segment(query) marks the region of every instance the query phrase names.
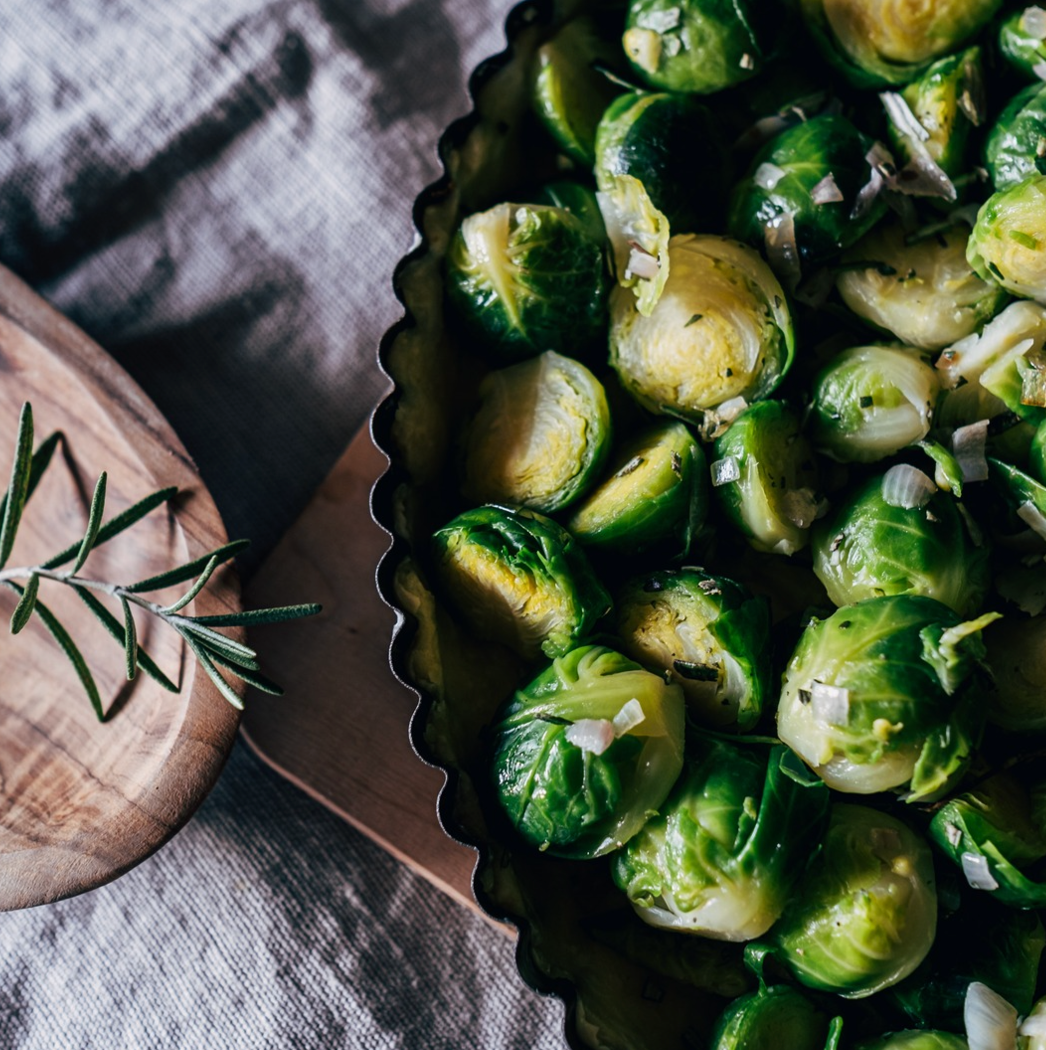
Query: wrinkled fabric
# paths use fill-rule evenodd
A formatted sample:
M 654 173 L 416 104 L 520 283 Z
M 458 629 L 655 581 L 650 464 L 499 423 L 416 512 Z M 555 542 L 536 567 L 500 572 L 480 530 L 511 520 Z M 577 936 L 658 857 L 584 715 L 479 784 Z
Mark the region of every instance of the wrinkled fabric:
M 377 340 L 400 313 L 389 283 L 394 264 L 412 246 L 411 201 L 439 173 L 434 148 L 440 129 L 468 109 L 464 78 L 482 57 L 501 49 L 507 2 L 488 0 L 0 0 L 0 261 L 18 273 L 115 355 L 167 415 L 200 468 L 232 535 L 256 540 L 248 574 L 296 517 L 368 413 L 385 382 L 373 362 Z M 0 917 L 0 1050 L 142 1050 L 178 1048 L 562 1047 L 563 1006 L 533 995 L 517 977 L 512 943 L 263 766 L 241 743 L 201 812 L 164 849 L 115 883 L 69 901 Z

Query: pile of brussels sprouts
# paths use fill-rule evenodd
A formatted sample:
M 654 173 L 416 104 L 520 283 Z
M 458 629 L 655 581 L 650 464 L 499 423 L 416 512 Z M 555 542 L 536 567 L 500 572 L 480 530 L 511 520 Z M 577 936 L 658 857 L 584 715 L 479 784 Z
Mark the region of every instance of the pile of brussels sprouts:
M 541 46 L 531 75 L 535 120 L 556 158 L 547 179 L 464 219 L 445 257 L 450 326 L 469 364 L 460 377 L 473 406 L 456 439 L 460 513 L 434 534 L 429 570 L 461 626 L 518 658 L 520 688 L 501 705 L 489 734 L 490 818 L 513 847 L 601 865 L 646 924 L 745 945 L 753 991 L 726 1003 L 710 1048 L 1046 1048 L 1046 1001 L 1038 1004 L 1046 873 L 1046 7 L 981 0 L 630 0 L 568 20 Z

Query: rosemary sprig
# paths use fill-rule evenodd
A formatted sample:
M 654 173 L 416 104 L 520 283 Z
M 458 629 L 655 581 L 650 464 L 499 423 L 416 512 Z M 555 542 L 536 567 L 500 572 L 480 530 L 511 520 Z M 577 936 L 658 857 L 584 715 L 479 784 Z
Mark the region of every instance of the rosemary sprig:
M 133 680 L 140 669 L 171 693 L 180 691 L 140 645 L 133 607 L 159 619 L 179 635 L 227 701 L 240 710 L 243 706 L 226 673 L 270 694 L 281 695 L 283 690 L 260 672 L 256 651 L 216 629 L 286 621 L 319 613 L 320 605 L 303 604 L 211 616 L 190 617 L 180 612 L 206 587 L 216 570 L 247 547 L 248 541 L 233 541 L 186 563 L 149 578 L 121 585 L 79 575 L 91 551 L 130 528 L 152 511 L 170 501 L 178 491 L 174 488 L 159 489 L 105 522 L 106 474 L 101 474 L 95 487 L 83 538 L 36 566 L 6 567 L 25 508 L 51 461 L 62 434 L 52 434 L 33 452 L 33 419 L 30 403 L 23 405 L 9 484 L 0 504 L 0 584 L 20 595 L 9 625 L 13 634 L 21 632 L 36 614 L 71 662 L 100 722 L 108 718 L 96 683 L 85 658 L 54 612 L 39 599 L 41 580 L 71 587 L 108 632 L 123 648 L 127 678 Z M 184 582 L 191 584 L 178 600 L 162 605 L 144 596 Z M 119 605 L 120 617 L 108 608 L 99 595 L 112 599 Z

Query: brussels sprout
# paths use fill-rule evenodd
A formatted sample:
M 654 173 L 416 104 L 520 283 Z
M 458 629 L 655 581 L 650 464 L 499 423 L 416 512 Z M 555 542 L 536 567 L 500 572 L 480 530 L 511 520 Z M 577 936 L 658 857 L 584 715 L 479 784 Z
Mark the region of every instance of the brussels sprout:
M 954 50 L 989 21 L 1001 5 L 1001 0 L 936 0 L 932 3 L 903 0 L 800 0 L 803 15 L 825 57 L 859 87 L 909 83 L 934 59 Z
M 801 434 L 799 416 L 784 403 L 770 400 L 756 403 L 745 408 L 716 442 L 713 482 L 728 517 L 756 550 L 792 555 L 808 543 L 810 529 L 819 510 L 817 491 L 818 477 L 815 459 L 806 438 Z
M 566 525 L 584 546 L 623 554 L 640 554 L 653 549 L 664 550 L 669 557 L 685 554 L 706 518 L 708 502 L 708 480 L 705 453 L 685 425 L 679 422 L 664 422 L 638 435 L 624 447 L 607 477 L 576 506 Z
M 925 437 L 930 429 L 940 388 L 936 372 L 917 351 L 909 348 L 871 345 L 851 348 L 837 354 L 815 378 L 809 421 L 810 434 L 814 445 L 832 457 L 845 462 L 871 462 L 882 459 Z
M 1020 908 L 1043 907 L 1046 903 L 1046 884 L 1031 879 L 1021 870 L 1046 856 L 1046 830 L 1034 818 L 1028 793 L 1013 779 L 1005 775 L 997 775 L 950 800 L 936 812 L 930 824 L 929 835 L 945 856 L 961 868 L 972 889 L 989 892 L 996 901 Z
M 1006 501 L 1024 523 L 1042 539 L 1046 540 L 1046 487 L 1019 469 L 994 457 L 988 457 L 990 476 Z
M 963 773 L 983 727 L 984 713 L 978 678 L 985 650 L 978 633 L 999 615 L 990 613 L 970 622 L 961 622 L 951 609 L 927 597 L 901 595 L 874 598 L 840 609 L 824 620 L 811 619 L 786 669 L 777 720 L 779 736 L 835 790 L 864 794 L 908 787 L 907 802 L 932 801 L 941 796 Z
M 989 320 L 1006 300 L 1006 293 L 993 281 L 984 281 L 973 272 L 966 256 L 969 228 L 958 224 L 910 244 L 900 221 L 880 225 L 844 254 L 843 267 L 835 283 L 846 305 L 863 319 L 890 333 L 907 346 L 936 351 L 973 333 Z
M 985 633 L 985 640 L 995 682 L 988 717 L 991 722 L 1011 731 L 1026 733 L 1040 733 L 1046 730 L 1046 616 L 1039 615 L 1026 619 L 1010 619 Z
M 574 502 L 596 480 L 606 460 L 611 441 L 611 420 L 603 386 L 583 364 L 549 350 L 539 357 L 490 373 L 480 385 L 480 405 L 463 435 L 462 492 L 470 502 L 508 502 L 550 513 Z
M 1046 175 L 1033 175 L 1007 189 L 996 192 L 980 209 L 968 245 L 968 260 L 975 271 L 986 280 L 994 279 L 1006 290 L 1016 296 L 1046 303 Z
M 900 820 L 865 806 L 833 805 L 829 825 L 822 846 L 770 936 L 775 955 L 803 985 L 853 998 L 863 997 L 893 985 L 913 971 L 929 952 L 936 931 L 937 907 L 932 858 L 929 846 Z
M 1001 22 L 999 30 L 999 49 L 1011 66 L 1029 80 L 1043 80 L 1046 73 L 1046 8 L 1032 5 L 1013 12 Z
M 766 600 L 754 597 L 733 580 L 709 575 L 697 569 L 687 568 L 676 571 L 662 571 L 631 580 L 623 589 L 616 604 L 616 629 L 624 652 L 683 687 L 690 711 L 699 723 L 749 729 L 759 720 L 764 700 L 770 693 L 770 617 Z
M 965 1038 L 951 1033 L 928 1030 L 907 1030 L 890 1034 L 869 1042 L 862 1042 L 856 1050 L 968 1050 L 968 1044 Z
M 600 121 L 595 142 L 595 176 L 600 193 L 613 193 L 617 177 L 629 175 L 641 182 L 654 208 L 665 215 L 674 233 L 695 232 L 721 222 L 722 206 L 729 184 L 729 156 L 724 149 L 708 108 L 690 96 L 636 92 L 623 95 L 610 104 Z
M 755 75 L 762 66 L 766 48 L 757 35 L 760 2 L 747 0 L 630 0 L 623 47 L 635 70 L 650 86 L 675 92 L 712 93 Z
M 829 114 L 813 118 L 786 130 L 767 143 L 756 156 L 748 176 L 737 185 L 731 202 L 728 227 L 732 234 L 766 250 L 779 275 L 785 268 L 797 274 L 799 264 L 823 262 L 859 240 L 882 216 L 887 204 L 879 197 L 858 208 L 858 194 L 872 179 L 872 169 L 866 157 L 873 143 L 842 116 Z M 823 197 L 814 190 L 827 190 Z
M 661 298 L 648 318 L 640 314 L 629 291 L 617 287 L 611 294 L 610 360 L 627 390 L 649 410 L 700 421 L 705 412 L 739 396 L 751 401 L 769 395 L 787 371 L 794 355 L 794 334 L 790 314 L 779 282 L 757 253 L 731 240 L 715 236 L 678 235 L 669 244 L 670 273 Z
M 963 617 L 978 613 L 990 585 L 991 573 L 987 545 L 976 546 L 952 496 L 938 492 L 930 495 L 934 487 L 923 474 L 927 484 L 917 497 L 902 500 L 907 479 L 895 475 L 916 469 L 905 465 L 866 481 L 854 495 L 814 527 L 812 538 L 813 568 L 834 604 L 841 607 L 881 595 L 924 595 L 944 603 Z
M 595 191 L 587 186 L 572 180 L 562 179 L 544 183 L 535 194 L 534 203 L 549 205 L 570 212 L 582 222 L 592 239 L 602 243 L 607 242 L 607 233 Z
M 564 528 L 535 511 L 486 506 L 464 512 L 434 534 L 435 555 L 440 576 L 452 603 L 478 636 L 505 644 L 525 659 L 536 659 L 542 651 L 550 657 L 565 653 L 584 637 L 610 608 L 610 597 L 598 581 L 577 541 Z
M 965 174 L 967 166 L 967 145 L 971 128 L 981 123 L 985 108 L 980 49 L 975 47 L 946 57 L 932 64 L 920 78 L 907 86 L 899 95 L 884 94 L 882 98 L 890 120 L 891 143 L 903 159 L 917 169 L 933 165 L 951 179 Z M 953 185 L 950 193 L 944 188 L 941 194 L 954 201 L 956 194 Z
M 807 997 L 788 985 L 765 986 L 736 1000 L 727 1009 L 718 1022 L 712 1038 L 712 1050 L 831 1050 L 836 1046 L 839 1024 L 832 1025 L 829 1016 L 816 1007 Z
M 582 15 L 566 23 L 553 38 L 539 48 L 536 55 L 536 70 L 532 91 L 535 108 L 543 124 L 563 151 L 582 166 L 591 167 L 593 163 L 596 128 L 605 109 L 622 90 L 595 65 L 615 66 L 618 53 L 615 44 L 602 36 L 594 19 Z
M 613 650 L 598 646 L 583 646 L 560 656 L 502 709 L 494 727 L 493 773 L 498 800 L 515 828 L 531 844 L 558 856 L 585 859 L 603 855 L 630 840 L 665 800 L 683 766 L 684 707 L 681 690 Z
M 1037 913 L 1019 911 L 996 904 L 981 894 L 978 899 L 963 898 L 961 906 L 953 914 L 939 916 L 938 930 L 931 952 L 922 965 L 890 991 L 890 997 L 911 1022 L 922 1027 L 958 1030 L 962 1028 L 965 1002 L 970 984 L 983 983 L 1025 1013 L 1030 1009 L 1035 993 L 1039 964 L 1046 941 L 1046 933 Z
M 448 295 L 467 329 L 499 356 L 514 361 L 550 350 L 572 352 L 595 339 L 602 330 L 606 285 L 602 244 L 592 238 L 582 220 L 566 211 L 548 206 L 504 203 L 465 218 L 452 241 L 446 258 Z
M 1016 185 L 1032 174 L 1046 174 L 1046 85 L 1040 83 L 1026 88 L 1011 100 L 998 117 L 989 134 L 985 147 L 985 161 L 996 190 L 1004 190 Z
M 761 936 L 776 921 L 822 834 L 829 805 L 827 789 L 808 773 L 786 748 L 774 748 L 768 762 L 748 747 L 710 741 L 686 765 L 685 772 L 660 810 L 614 859 L 613 876 L 643 919 L 653 925 L 688 931 L 719 939 L 739 941 Z
M 985 326 L 980 334 L 973 334 L 957 342 L 941 354 L 936 365 L 944 387 L 955 388 L 964 379 L 968 385 L 980 387 L 1002 403 L 996 408 L 980 399 L 978 418 L 986 418 L 1005 408 L 1034 423 L 1044 417 L 1043 408 L 1046 401 L 1046 308 L 1036 303 L 1022 301 L 1012 303 Z

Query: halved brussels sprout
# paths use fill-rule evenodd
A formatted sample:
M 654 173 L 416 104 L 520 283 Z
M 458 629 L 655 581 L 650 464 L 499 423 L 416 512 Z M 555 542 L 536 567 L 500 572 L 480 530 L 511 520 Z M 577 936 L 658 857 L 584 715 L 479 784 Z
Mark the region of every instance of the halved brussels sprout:
M 596 20 L 587 16 L 580 16 L 569 21 L 547 42 L 539 48 L 535 56 L 536 70 L 532 89 L 535 108 L 545 127 L 566 154 L 585 167 L 591 167 L 594 161 L 596 128 L 605 109 L 622 90 L 595 65 L 613 68 L 619 55 L 616 43 L 601 35 Z
M 871 462 L 882 459 L 925 437 L 929 431 L 940 389 L 936 371 L 915 349 L 905 347 L 868 345 L 847 349 L 836 355 L 815 378 L 809 424 L 811 439 L 816 447 L 832 457 L 845 462 Z
M 840 115 L 829 114 L 813 118 L 779 133 L 756 156 L 747 177 L 737 185 L 731 202 L 728 228 L 733 235 L 763 249 L 764 245 L 779 277 L 785 268 L 797 275 L 799 264 L 824 262 L 861 238 L 883 215 L 887 204 L 878 196 L 865 207 L 857 208 L 859 193 L 872 179 L 872 169 L 866 157 L 873 143 Z
M 696 232 L 721 223 L 722 204 L 729 186 L 729 160 L 708 108 L 691 96 L 634 92 L 623 95 L 611 103 L 600 120 L 595 143 L 595 176 L 600 193 L 611 194 L 620 175 L 632 176 L 642 184 L 654 208 L 665 215 L 674 233 Z
M 1011 1003 L 1022 1013 L 1027 1013 L 1033 1003 L 1040 961 L 1046 941 L 1046 932 L 1037 914 L 998 905 L 984 895 L 963 894 L 957 912 L 940 914 L 937 932 L 930 954 L 920 967 L 890 991 L 890 998 L 911 1022 L 921 1027 L 960 1030 L 963 1026 L 965 1001 L 971 984 L 982 983 Z
M 735 1000 L 722 1015 L 712 1036 L 711 1050 L 834 1050 L 841 1027 L 837 1017 L 834 1024 L 828 1015 L 814 1005 L 807 997 L 789 985 L 762 986 L 757 990 Z
M 840 609 L 824 620 L 813 619 L 803 633 L 785 672 L 777 719 L 779 736 L 835 790 L 863 794 L 907 788 L 907 802 L 935 801 L 960 778 L 980 737 L 985 716 L 980 676 L 985 650 L 978 634 L 999 615 L 990 613 L 965 623 L 952 610 L 930 598 L 906 595 L 874 598 Z
M 768 760 L 750 747 L 711 742 L 701 746 L 663 806 L 615 859 L 612 876 L 644 920 L 654 925 L 692 932 L 718 939 L 740 941 L 762 936 L 777 919 L 824 831 L 829 804 L 828 791 L 783 747 L 774 748 Z
M 518 504 L 549 513 L 570 505 L 598 479 L 611 445 L 611 420 L 603 386 L 583 364 L 549 350 L 539 357 L 488 374 L 479 386 L 480 404 L 463 435 L 462 494 L 473 503 L 492 502 Z
M 944 387 L 966 389 L 958 385 L 964 379 L 968 386 L 979 386 L 1001 402 L 1000 406 L 981 403 L 978 418 L 989 418 L 1003 406 L 1023 418 L 1036 422 L 1043 417 L 1043 408 L 1046 404 L 1046 308 L 1036 303 L 1023 301 L 1012 303 L 991 320 L 979 334 L 972 334 L 946 349 L 937 360 L 936 366 Z
M 818 477 L 815 458 L 808 442 L 801 432 L 799 416 L 782 401 L 767 400 L 746 407 L 715 442 L 715 461 L 712 466 L 713 484 L 729 519 L 757 550 L 792 555 L 809 543 L 810 529 L 819 510 Z
M 610 598 L 593 572 L 580 545 L 564 528 L 535 511 L 486 506 L 464 512 L 434 534 L 435 556 L 440 577 L 453 605 L 478 636 L 503 643 L 525 659 L 536 659 L 542 652 L 550 658 L 567 652 L 592 629 L 597 620 L 611 608 Z
M 928 1030 L 907 1030 L 889 1034 L 869 1042 L 862 1042 L 856 1050 L 968 1050 L 967 1040 L 959 1035 L 945 1032 Z
M 708 479 L 706 458 L 701 446 L 682 422 L 664 422 L 636 436 L 624 448 L 612 466 L 609 475 L 576 506 L 566 524 L 584 546 L 623 554 L 637 555 L 654 549 L 664 550 L 668 557 L 684 555 L 705 520 L 708 507 Z
M 859 87 L 909 83 L 934 59 L 954 50 L 990 20 L 1001 5 L 1001 0 L 936 0 L 932 3 L 909 0 L 800 0 L 803 14 L 825 57 Z
M 799 884 L 781 919 L 770 934 L 774 957 L 786 966 L 801 984 L 852 998 L 864 997 L 899 982 L 922 962 L 933 943 L 938 915 L 931 848 L 901 821 L 880 811 L 862 806 L 834 804 L 822 847 Z
M 601 646 L 584 646 L 559 657 L 504 707 L 494 725 L 493 773 L 498 800 L 515 828 L 531 845 L 559 856 L 588 860 L 620 847 L 639 832 L 651 813 L 661 807 L 683 766 L 684 713 L 682 691 L 618 653 Z
M 603 244 L 594 239 L 581 219 L 562 209 L 539 205 L 502 203 L 484 212 L 467 216 L 453 239 L 446 258 L 448 296 L 468 330 L 497 356 L 514 361 L 550 350 L 574 352 L 599 336 L 604 324 L 603 308 L 606 292 Z
M 1030 5 L 1011 13 L 1001 22 L 999 30 L 999 49 L 1010 65 L 1027 79 L 1033 81 L 1046 79 L 1046 9 L 1037 5 Z
M 867 322 L 890 333 L 907 346 L 936 351 L 971 334 L 991 318 L 1006 300 L 1006 293 L 993 281 L 985 281 L 975 274 L 966 257 L 969 228 L 958 224 L 910 244 L 900 221 L 880 224 L 844 254 L 836 285 L 846 305 Z
M 611 293 L 610 360 L 627 390 L 643 405 L 652 411 L 700 421 L 706 412 L 740 396 L 750 401 L 769 395 L 787 371 L 794 355 L 794 333 L 790 314 L 779 281 L 757 253 L 733 240 L 710 235 L 682 235 L 673 237 L 669 245 L 670 272 L 662 296 L 648 318 L 640 313 L 630 292 L 619 287 Z
M 988 892 L 998 902 L 1019 908 L 1033 908 L 1046 906 L 1046 884 L 1032 879 L 1021 870 L 1046 857 L 1046 829 L 1036 817 L 1027 791 L 1013 778 L 1002 773 L 950 800 L 936 812 L 929 826 L 929 836 L 944 855 L 961 869 L 972 889 Z
M 604 243 L 608 240 L 606 229 L 595 191 L 582 183 L 568 179 L 557 179 L 541 185 L 535 194 L 534 202 L 553 206 L 569 212 L 579 219 L 586 228 L 593 240 Z
M 1016 296 L 1046 303 L 1046 175 L 1032 175 L 1007 189 L 996 192 L 980 209 L 968 246 L 968 260 L 975 271 L 986 280 L 994 279 L 1006 290 Z
M 834 604 L 840 607 L 882 595 L 924 595 L 944 603 L 963 617 L 978 613 L 992 581 L 988 546 L 976 545 L 952 495 L 936 492 L 928 476 L 907 465 L 901 465 L 868 480 L 827 518 L 816 525 L 812 535 L 813 568 Z M 902 472 L 921 474 L 921 479 L 911 480 Z
M 1016 185 L 1032 174 L 1046 174 L 1046 85 L 1039 83 L 1023 90 L 1009 102 L 1000 114 L 992 128 L 985 145 L 985 161 L 996 190 L 1004 190 Z
M 691 712 L 699 723 L 750 729 L 758 721 L 770 684 L 770 616 L 766 600 L 752 596 L 740 585 L 723 577 L 711 576 L 698 569 L 686 568 L 677 571 L 665 570 L 634 579 L 624 586 L 616 604 L 616 628 L 624 652 L 681 686 Z
M 882 95 L 890 122 L 891 143 L 903 161 L 912 164 L 916 170 L 934 165 L 950 179 L 965 174 L 967 169 L 967 146 L 971 128 L 981 123 L 985 110 L 984 89 L 979 48 L 975 47 L 934 62 L 919 79 L 906 86 L 899 95 Z M 949 193 L 946 183 L 939 192 L 948 199 L 954 200 L 956 196 L 954 185 Z
M 756 18 L 761 14 L 759 1 L 741 0 L 630 0 L 623 47 L 635 70 L 650 86 L 676 92 L 712 93 L 755 75 L 762 68 L 766 47 L 756 35 Z

